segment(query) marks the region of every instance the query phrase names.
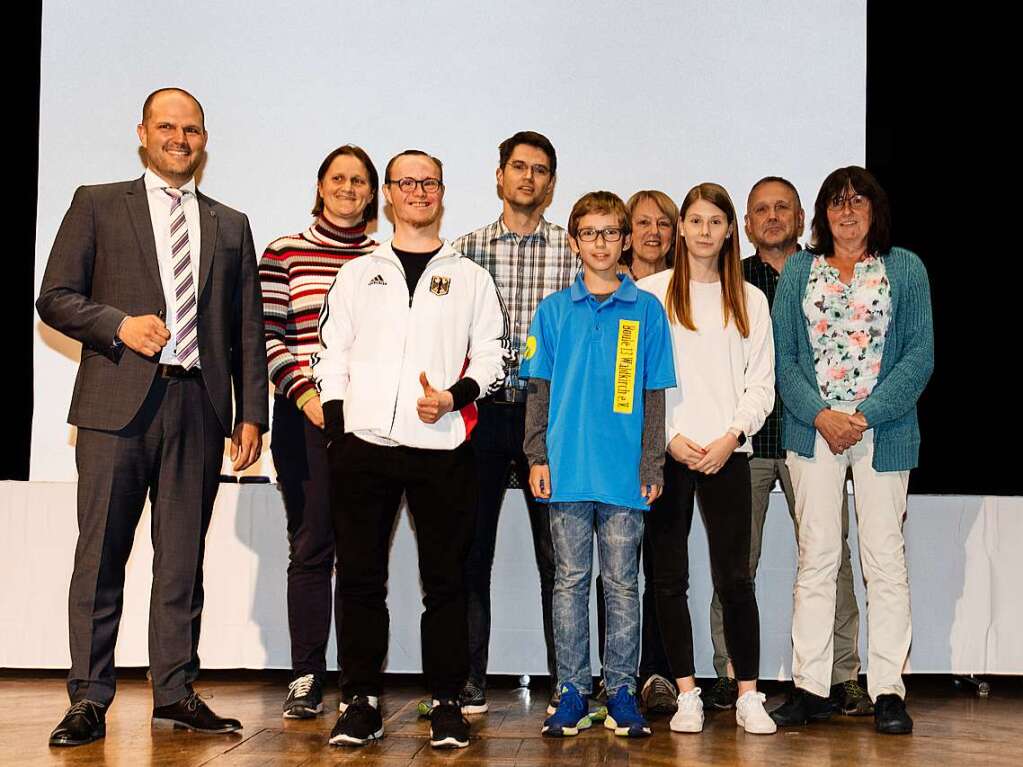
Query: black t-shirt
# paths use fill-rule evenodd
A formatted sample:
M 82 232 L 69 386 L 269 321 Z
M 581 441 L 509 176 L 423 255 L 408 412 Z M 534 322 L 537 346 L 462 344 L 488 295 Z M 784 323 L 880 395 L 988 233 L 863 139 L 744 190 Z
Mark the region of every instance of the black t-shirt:
M 428 252 L 412 252 L 398 249 L 392 245 L 392 249 L 401 262 L 406 278 L 409 294 L 410 307 L 417 283 L 422 275 L 429 260 L 440 251 L 442 246 Z

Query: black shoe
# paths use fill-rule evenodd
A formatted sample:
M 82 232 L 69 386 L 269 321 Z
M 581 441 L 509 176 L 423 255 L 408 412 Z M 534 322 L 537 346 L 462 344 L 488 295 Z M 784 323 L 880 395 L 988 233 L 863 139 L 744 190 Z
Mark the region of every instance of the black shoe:
M 770 713 L 771 717 L 777 725 L 782 727 L 793 726 L 802 726 L 812 722 L 828 720 L 834 711 L 828 698 L 816 695 L 797 687 L 793 689 L 785 703 Z
M 364 745 L 383 736 L 383 727 L 382 718 L 378 708 L 372 705 L 366 697 L 357 695 L 347 702 L 343 701 L 344 709 L 336 721 L 329 738 L 329 744 L 344 746 L 359 746 Z
M 477 684 L 471 680 L 467 680 L 459 695 L 459 702 L 461 706 L 461 712 L 464 714 L 481 714 L 488 712 L 488 705 L 485 692 L 483 685 Z
M 167 727 L 175 729 L 186 729 L 204 733 L 221 734 L 233 733 L 242 729 L 241 723 L 237 719 L 219 717 L 210 709 L 198 694 L 193 691 L 186 697 L 172 704 L 153 708 L 152 725 L 156 727 Z
M 431 726 L 430 745 L 434 748 L 463 748 L 469 745 L 470 725 L 463 715 L 458 701 L 446 699 L 437 701 L 433 707 L 430 716 Z
M 49 746 L 76 746 L 86 744 L 105 737 L 105 716 L 106 708 L 104 704 L 88 700 L 81 700 L 71 705 L 57 726 L 49 736 Z
M 283 719 L 306 719 L 315 717 L 323 710 L 321 681 L 313 674 L 306 674 L 292 681 L 289 685 L 289 691 L 283 706 Z
M 912 732 L 914 722 L 907 712 L 904 700 L 896 694 L 884 694 L 877 697 L 874 703 L 874 711 L 875 729 L 881 734 L 908 734 Z
M 647 714 L 674 714 L 677 709 L 677 702 L 678 692 L 674 684 L 667 678 L 659 674 L 652 674 L 645 682 L 640 692 L 639 697 Z
M 719 677 L 711 688 L 702 694 L 704 709 L 725 710 L 733 708 L 738 696 L 738 687 L 737 682 L 734 678 L 726 677 Z
M 874 708 L 868 694 L 860 685 L 856 679 L 832 686 L 829 697 L 835 712 L 849 716 L 867 716 L 873 713 Z

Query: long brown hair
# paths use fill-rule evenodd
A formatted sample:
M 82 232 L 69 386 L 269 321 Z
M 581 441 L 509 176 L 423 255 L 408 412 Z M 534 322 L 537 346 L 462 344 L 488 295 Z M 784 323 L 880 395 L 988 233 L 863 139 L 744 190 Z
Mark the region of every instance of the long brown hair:
M 697 200 L 704 199 L 724 211 L 733 231 L 726 238 L 718 255 L 718 268 L 721 280 L 722 306 L 724 325 L 733 317 L 737 328 L 743 338 L 749 337 L 749 323 L 737 230 L 735 208 L 726 190 L 716 183 L 705 182 L 695 186 L 686 194 L 681 204 L 675 244 L 675 263 L 665 299 L 667 314 L 670 322 L 677 323 L 690 330 L 697 329 L 692 317 L 689 286 L 690 278 L 690 268 L 683 230 L 683 222 L 688 210 Z

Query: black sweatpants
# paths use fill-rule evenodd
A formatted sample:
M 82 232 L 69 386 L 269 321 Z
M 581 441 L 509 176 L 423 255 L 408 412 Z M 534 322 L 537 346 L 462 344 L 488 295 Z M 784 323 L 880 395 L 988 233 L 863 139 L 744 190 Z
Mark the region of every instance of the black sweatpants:
M 713 584 L 722 602 L 725 640 L 738 680 L 756 680 L 759 672 L 759 618 L 753 580 L 749 571 L 751 516 L 751 486 L 748 454 L 734 453 L 717 474 L 707 475 L 691 470 L 668 455 L 666 459 L 664 492 L 647 516 L 645 532 L 648 556 L 651 560 L 657 614 L 666 653 L 675 677 L 680 678 L 695 674 L 691 620 L 687 600 L 689 563 L 688 541 L 694 510 L 694 494 L 699 496 L 701 514 L 707 532 Z
M 436 698 L 456 698 L 468 675 L 468 645 L 464 567 L 474 530 L 477 499 L 477 477 L 473 453 L 466 442 L 453 450 L 432 450 L 374 445 L 349 434 L 328 448 L 331 467 L 331 505 L 334 518 L 338 564 L 342 634 L 340 638 L 343 694 L 350 695 L 380 695 L 382 684 L 382 667 L 388 648 L 389 617 L 386 599 L 391 534 L 404 492 L 416 533 L 424 608 L 421 620 L 422 659 L 428 688 Z

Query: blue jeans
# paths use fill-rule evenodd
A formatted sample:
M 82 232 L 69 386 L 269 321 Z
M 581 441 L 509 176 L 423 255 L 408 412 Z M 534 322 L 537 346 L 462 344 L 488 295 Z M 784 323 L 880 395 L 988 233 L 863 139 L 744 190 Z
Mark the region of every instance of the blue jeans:
M 634 694 L 639 650 L 638 550 L 643 537 L 644 511 L 594 502 L 550 503 L 551 532 L 555 555 L 555 579 L 553 599 L 553 613 L 558 683 L 572 683 L 584 696 L 592 691 L 588 604 L 592 570 L 593 532 L 596 528 L 599 559 L 604 587 L 607 620 L 603 671 L 605 684 L 610 694 L 624 685 Z

